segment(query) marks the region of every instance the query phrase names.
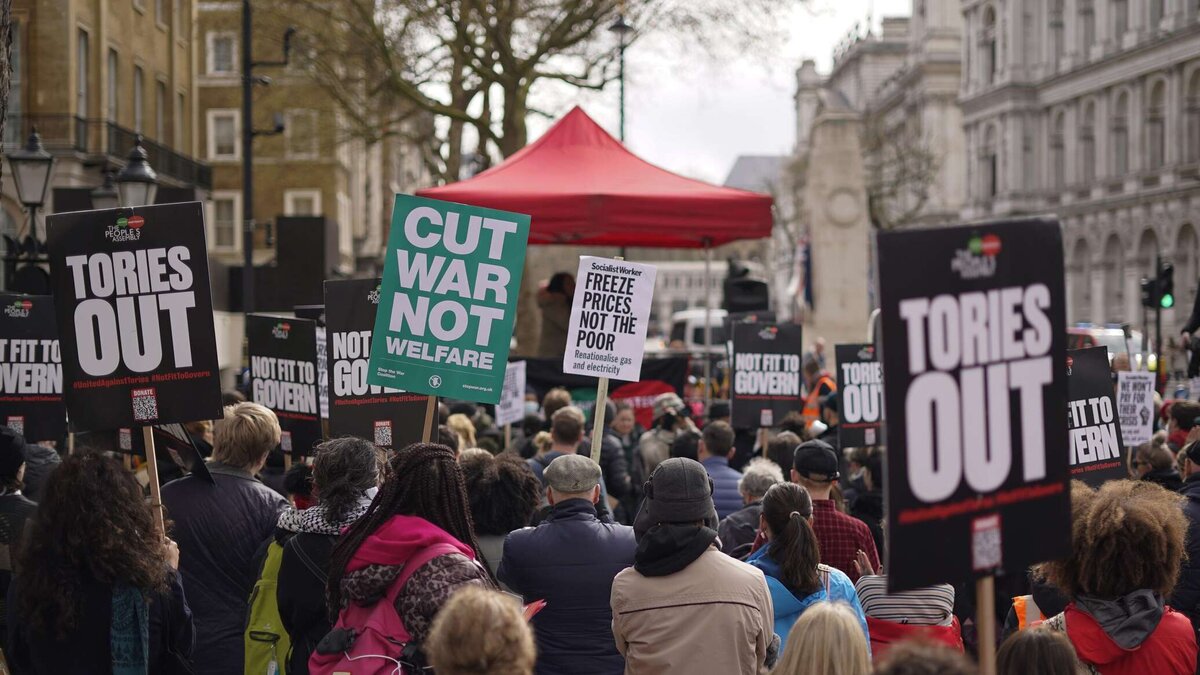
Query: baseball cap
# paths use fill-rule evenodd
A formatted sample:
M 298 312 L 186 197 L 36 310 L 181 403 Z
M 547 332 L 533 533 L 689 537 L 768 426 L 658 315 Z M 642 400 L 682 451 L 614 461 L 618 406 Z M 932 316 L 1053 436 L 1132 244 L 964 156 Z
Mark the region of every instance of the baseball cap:
M 712 498 L 713 483 L 703 465 L 689 458 L 675 457 L 663 461 L 652 473 L 644 488 L 645 497 L 634 522 L 635 533 L 639 537 L 655 525 L 661 523 L 691 523 L 702 521 L 710 528 L 716 529 L 718 521 Z
M 837 453 L 829 444 L 819 440 L 810 440 L 798 446 L 794 453 L 794 470 L 802 476 L 810 479 L 831 482 L 838 479 L 840 475 Z
M 549 487 L 559 493 L 574 494 L 588 492 L 600 483 L 602 473 L 600 467 L 588 457 L 572 454 L 556 457 L 545 469 L 544 476 Z
M 23 436 L 7 426 L 0 426 L 0 478 L 15 478 L 21 466 L 26 460 L 27 453 L 26 449 L 27 445 Z

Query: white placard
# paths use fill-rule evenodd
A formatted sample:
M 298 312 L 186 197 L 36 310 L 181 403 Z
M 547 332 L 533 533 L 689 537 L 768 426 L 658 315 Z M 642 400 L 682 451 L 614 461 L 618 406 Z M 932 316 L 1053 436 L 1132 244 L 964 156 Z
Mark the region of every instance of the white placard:
M 325 326 L 316 326 L 317 367 L 318 375 L 318 396 L 321 419 L 326 420 L 330 419 L 329 404 L 329 387 L 326 330 Z
M 1141 371 L 1135 372 L 1123 371 L 1118 373 L 1117 404 L 1122 436 L 1122 442 L 1125 447 L 1134 447 L 1150 441 L 1152 435 L 1154 416 L 1154 393 L 1155 373 Z
M 637 382 L 639 379 L 657 270 L 654 266 L 604 258 L 581 256 L 564 360 L 564 373 Z
M 496 407 L 495 421 L 498 426 L 521 423 L 524 417 L 524 409 L 526 382 L 526 361 L 517 361 L 507 363 L 500 400 Z

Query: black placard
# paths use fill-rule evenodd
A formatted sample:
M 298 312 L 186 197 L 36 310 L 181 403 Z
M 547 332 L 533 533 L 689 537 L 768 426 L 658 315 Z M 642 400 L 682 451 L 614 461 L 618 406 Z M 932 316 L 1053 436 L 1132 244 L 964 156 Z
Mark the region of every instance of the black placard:
M 732 426 L 739 428 L 769 427 L 778 424 L 788 413 L 801 410 L 803 405 L 801 394 L 802 379 L 801 370 L 802 330 L 799 324 L 757 323 L 733 323 L 733 380 L 731 388 Z
M 322 438 L 319 404 L 315 321 L 295 318 L 252 314 L 247 316 L 248 349 L 251 365 L 251 399 L 275 412 L 283 432 L 280 448 L 296 457 L 312 455 L 314 447 Z
M 202 206 L 199 202 L 58 214 L 47 217 L 47 239 L 57 322 L 60 334 L 65 400 L 72 430 L 100 430 L 220 418 L 221 398 Z
M 1122 445 L 1122 434 L 1115 396 L 1107 347 L 1100 346 L 1069 351 L 1067 360 L 1068 388 L 1069 464 L 1071 477 L 1096 487 L 1109 480 L 1128 478 Z
M 1000 571 L 1021 576 L 1030 564 L 1069 553 L 1070 535 L 1067 411 L 1066 340 L 1061 226 L 1054 220 L 1028 220 L 950 228 L 877 233 L 887 444 L 888 580 L 892 590 L 963 580 Z
M 52 297 L 0 293 L 0 423 L 14 429 L 31 442 L 60 441 L 66 433 L 66 411 L 63 397 L 61 356 Z
M 834 346 L 837 366 L 838 408 L 839 415 L 838 432 L 839 447 L 844 448 L 871 446 L 881 443 L 880 437 L 883 411 L 882 388 L 882 367 L 877 358 L 875 347 L 870 344 L 843 344 Z
M 324 281 L 326 310 L 327 350 L 329 381 L 329 429 L 331 437 L 354 436 L 364 438 L 387 450 L 399 449 L 421 440 L 428 397 L 367 384 L 366 379 L 371 340 L 379 298 L 380 279 Z

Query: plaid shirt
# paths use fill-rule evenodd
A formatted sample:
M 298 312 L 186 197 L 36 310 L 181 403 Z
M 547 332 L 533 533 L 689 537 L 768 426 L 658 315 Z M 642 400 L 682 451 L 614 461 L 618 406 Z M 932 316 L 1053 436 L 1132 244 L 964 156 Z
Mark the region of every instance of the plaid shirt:
M 841 570 L 855 583 L 859 577 L 854 564 L 858 550 L 864 551 L 877 573 L 880 567 L 878 555 L 870 530 L 862 521 L 836 510 L 834 501 L 830 499 L 822 500 L 813 499 L 813 515 L 811 523 L 819 544 L 822 563 Z

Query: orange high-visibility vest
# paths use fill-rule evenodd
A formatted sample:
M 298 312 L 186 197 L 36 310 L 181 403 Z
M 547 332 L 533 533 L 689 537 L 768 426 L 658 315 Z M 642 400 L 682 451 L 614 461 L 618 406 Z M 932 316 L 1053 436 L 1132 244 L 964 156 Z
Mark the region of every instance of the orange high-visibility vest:
M 1031 594 L 1030 595 L 1017 596 L 1013 598 L 1013 606 L 1014 612 L 1018 621 L 1018 630 L 1022 630 L 1038 624 L 1047 618 L 1042 614 Z
M 827 375 L 822 375 L 806 399 L 802 413 L 806 426 L 809 426 L 815 421 L 820 419 L 820 393 L 822 384 L 826 384 L 829 388 L 831 393 L 836 391 L 836 384 L 832 378 Z

